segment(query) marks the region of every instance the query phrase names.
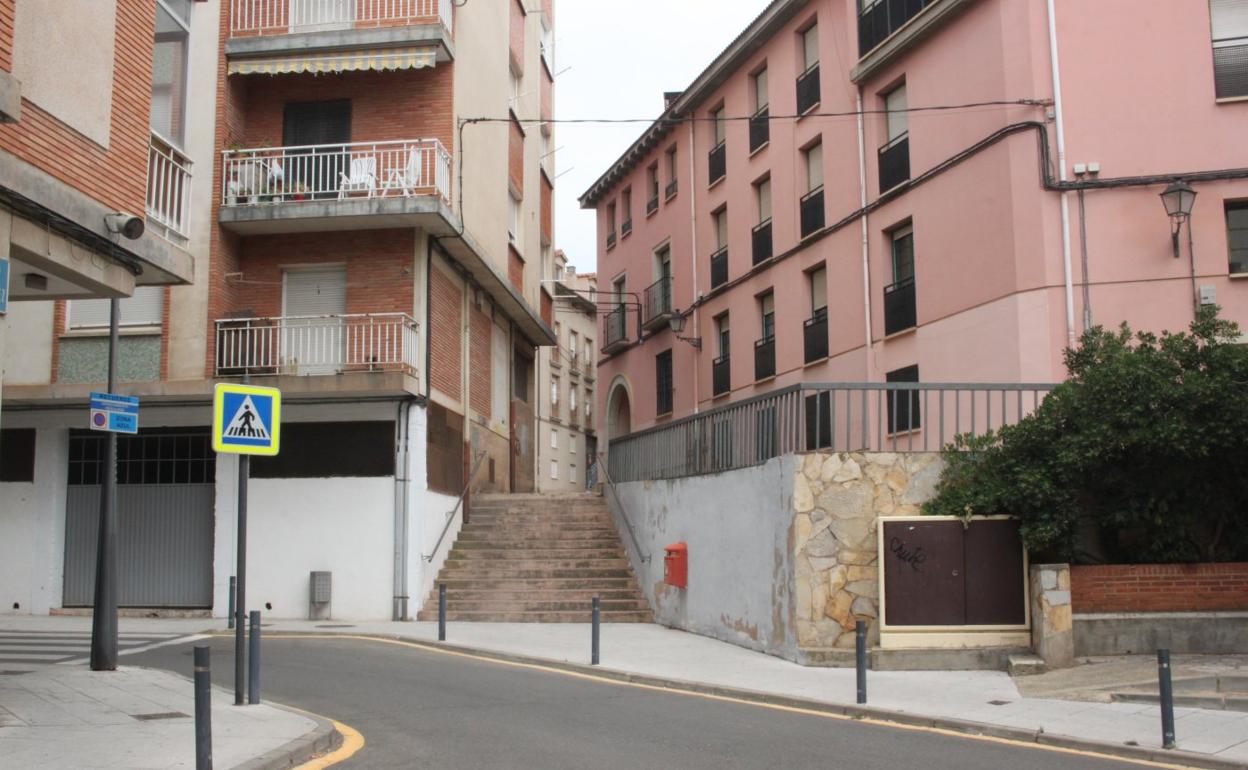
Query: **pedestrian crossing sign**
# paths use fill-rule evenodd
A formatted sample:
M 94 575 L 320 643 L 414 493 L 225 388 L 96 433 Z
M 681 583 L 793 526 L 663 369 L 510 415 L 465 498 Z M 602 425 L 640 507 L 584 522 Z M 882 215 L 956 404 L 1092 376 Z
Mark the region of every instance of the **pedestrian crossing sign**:
M 215 452 L 272 456 L 278 454 L 280 434 L 280 412 L 281 392 L 275 388 L 221 383 L 216 385 L 214 395 L 213 430 L 212 437 Z

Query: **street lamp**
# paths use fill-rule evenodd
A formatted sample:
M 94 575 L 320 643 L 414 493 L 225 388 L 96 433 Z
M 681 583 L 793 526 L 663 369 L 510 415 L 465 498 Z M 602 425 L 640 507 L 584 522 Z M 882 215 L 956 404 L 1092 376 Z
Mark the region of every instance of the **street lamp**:
M 1183 223 L 1189 219 L 1197 192 L 1183 180 L 1174 180 L 1161 194 L 1162 202 L 1172 223 L 1172 242 L 1175 259 L 1180 257 L 1179 236 Z
M 686 318 L 677 307 L 672 309 L 669 319 L 669 326 L 675 337 L 680 340 L 687 342 L 695 348 L 700 350 L 702 346 L 702 341 L 700 337 L 687 337 L 681 336 L 686 324 Z

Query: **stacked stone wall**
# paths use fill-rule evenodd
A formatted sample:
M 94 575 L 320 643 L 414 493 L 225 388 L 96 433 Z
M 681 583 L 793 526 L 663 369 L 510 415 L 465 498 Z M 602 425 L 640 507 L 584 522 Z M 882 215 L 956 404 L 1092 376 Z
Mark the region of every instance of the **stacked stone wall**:
M 794 484 L 795 624 L 800 649 L 853 649 L 855 622 L 866 620 L 872 645 L 879 639 L 879 578 L 877 560 L 877 523 L 878 517 L 920 515 L 920 505 L 932 497 L 943 463 L 938 453 L 841 453 L 819 452 L 803 455 L 795 473 Z

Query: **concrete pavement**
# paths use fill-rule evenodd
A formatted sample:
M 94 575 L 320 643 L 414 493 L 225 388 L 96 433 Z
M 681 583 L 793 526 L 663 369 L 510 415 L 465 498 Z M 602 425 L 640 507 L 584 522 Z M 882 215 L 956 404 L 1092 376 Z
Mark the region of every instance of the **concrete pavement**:
M 0 662 L 0 770 L 39 768 L 104 768 L 150 770 L 195 767 L 194 694 L 188 658 L 186 676 L 128 666 L 129 655 L 197 639 L 184 633 L 189 627 L 204 629 L 205 620 L 192 621 L 193 626 L 162 627 L 162 623 L 121 619 L 124 640 L 118 671 L 92 673 L 84 662 L 74 662 L 83 654 L 82 619 L 44 618 L 6 618 L 0 621 L 0 649 L 9 649 Z M 330 748 L 336 736 L 331 722 L 271 705 L 233 706 L 233 692 L 215 687 L 212 694 L 212 715 L 214 766 L 222 769 L 284 767 Z M 231 665 L 231 659 L 218 656 L 213 668 Z M 51 663 L 69 656 L 70 663 Z
M 1160 750 L 1160 721 L 1156 705 L 1082 702 L 1049 697 L 1025 697 L 1006 673 L 982 671 L 932 672 L 895 671 L 869 673 L 869 705 L 909 719 L 928 718 L 954 727 L 966 721 L 999 728 L 1013 736 L 1078 745 L 1083 742 L 1140 756 L 1155 748 L 1161 756 L 1172 756 Z M 640 677 L 703 689 L 718 688 L 770 698 L 782 698 L 849 709 L 855 700 L 854 671 L 847 669 L 808 668 L 719 641 L 650 624 L 608 624 L 602 630 L 602 675 Z M 590 651 L 589 624 L 521 624 L 451 623 L 447 645 L 525 659 L 578 667 L 588 664 Z M 1248 712 L 1177 708 L 1178 749 L 1207 766 L 1248 767 Z M 436 640 L 436 622 L 280 621 L 265 621 L 265 633 L 380 635 L 430 643 Z M 224 630 L 224 620 L 123 620 L 123 631 L 156 632 Z M 60 618 L 0 618 L 0 631 L 18 623 L 64 627 L 90 619 Z

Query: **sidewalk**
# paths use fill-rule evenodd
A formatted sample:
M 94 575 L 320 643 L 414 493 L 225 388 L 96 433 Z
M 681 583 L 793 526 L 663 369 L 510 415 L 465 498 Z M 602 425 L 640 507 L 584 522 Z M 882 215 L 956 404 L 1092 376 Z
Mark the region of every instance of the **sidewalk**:
M 9 667 L 10 673 L 0 677 L 0 769 L 53 768 L 106 768 L 157 770 L 195 767 L 194 696 L 188 661 L 188 677 L 148 669 L 128 667 L 123 654 L 117 672 L 93 672 L 84 664 L 28 665 Z M 284 767 L 330 748 L 335 733 L 331 723 L 270 705 L 234 707 L 232 693 L 215 687 L 212 694 L 212 718 L 214 766 L 221 769 Z M 0 621 L 0 630 L 32 631 L 37 627 L 52 631 L 71 631 L 79 625 L 60 618 L 6 618 Z M 122 619 L 121 630 L 154 632 L 160 623 Z M 203 630 L 208 621 L 198 620 L 194 630 Z
M 1025 697 L 1006 673 L 985 671 L 920 672 L 904 671 L 868 672 L 869 708 L 886 710 L 907 719 L 966 730 L 965 722 L 981 723 L 987 732 L 1004 727 L 1014 737 L 1063 743 L 1059 736 L 1088 742 L 1105 751 L 1140 753 L 1137 747 L 1160 750 L 1160 721 L 1157 705 L 1074 701 L 1052 697 Z M 855 672 L 851 669 L 809 668 L 719 641 L 650 624 L 609 624 L 602 626 L 601 665 L 593 670 L 617 678 L 636 678 L 704 690 L 715 688 L 775 699 L 789 699 L 852 709 L 855 699 Z M 588 666 L 590 651 L 589 624 L 526 624 L 450 623 L 446 646 L 577 667 Z M 1205 757 L 1210 765 L 1248 768 L 1248 712 L 1176 708 L 1178 750 Z M 436 643 L 436 622 L 283 621 L 274 619 L 263 624 L 269 637 L 282 633 L 375 635 Z M 156 620 L 122 619 L 122 631 L 224 632 L 225 620 Z M 21 618 L 23 628 L 28 622 L 68 630 L 71 622 L 89 627 L 89 618 Z M 15 620 L 0 618 L 0 631 Z

